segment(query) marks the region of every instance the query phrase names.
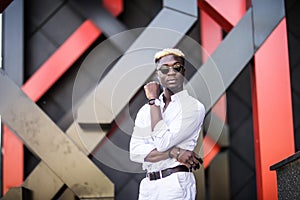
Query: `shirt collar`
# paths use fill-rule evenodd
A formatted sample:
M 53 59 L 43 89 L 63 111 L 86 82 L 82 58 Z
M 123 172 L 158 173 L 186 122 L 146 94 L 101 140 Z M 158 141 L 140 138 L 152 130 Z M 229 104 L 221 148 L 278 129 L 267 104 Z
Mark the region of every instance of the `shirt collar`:
M 183 98 L 188 96 L 188 94 L 187 90 L 183 90 L 179 92 L 172 95 L 171 97 L 171 101 L 174 101 L 179 100 Z M 159 98 L 163 103 L 163 93 L 162 93 Z

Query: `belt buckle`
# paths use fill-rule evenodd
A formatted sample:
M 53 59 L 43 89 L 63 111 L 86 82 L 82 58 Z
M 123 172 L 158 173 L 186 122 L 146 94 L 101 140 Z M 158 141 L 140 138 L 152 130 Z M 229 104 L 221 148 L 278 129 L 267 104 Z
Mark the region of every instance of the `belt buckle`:
M 154 172 L 150 172 L 146 173 L 146 177 L 150 179 L 151 180 L 155 180 L 164 178 L 163 177 L 163 175 L 161 169 L 160 171 Z
M 160 171 L 156 171 L 158 172 L 153 172 L 154 178 L 154 180 L 157 180 L 162 178 L 162 172 Z

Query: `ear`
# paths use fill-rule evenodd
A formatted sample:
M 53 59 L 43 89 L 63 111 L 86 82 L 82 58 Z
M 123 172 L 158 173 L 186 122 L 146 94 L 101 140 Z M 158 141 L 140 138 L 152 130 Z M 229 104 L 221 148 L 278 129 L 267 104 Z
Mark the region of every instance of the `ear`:
M 157 76 L 157 78 L 161 86 L 161 80 L 160 76 Z M 156 71 L 156 73 L 157 73 L 157 72 Z

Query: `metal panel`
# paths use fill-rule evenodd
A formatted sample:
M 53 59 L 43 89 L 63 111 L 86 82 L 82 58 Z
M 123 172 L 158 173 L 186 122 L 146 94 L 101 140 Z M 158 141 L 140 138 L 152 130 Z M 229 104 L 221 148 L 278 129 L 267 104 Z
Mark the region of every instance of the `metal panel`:
M 202 66 L 198 71 L 192 78 L 187 86 L 190 91 L 192 91 L 191 94 L 195 94 L 196 98 L 203 102 L 208 112 L 221 96 L 250 60 L 254 54 L 252 28 L 252 11 L 250 8 L 241 20 L 230 32 L 208 60 Z
M 270 34 L 283 18 L 285 15 L 285 10 L 284 0 L 252 0 L 253 14 L 253 20 L 254 38 L 255 50 L 257 50 L 262 44 Z
M 112 184 L 107 178 L 71 141 L 37 106 L 22 92 L 18 86 L 14 84 L 1 69 L 0 78 L 0 93 L 4 93 L 7 95 L 1 95 L 0 100 L 0 112 L 6 124 L 10 126 L 19 136 L 22 139 L 29 149 L 45 162 L 45 163 L 79 198 L 96 197 L 110 197 L 114 196 Z M 106 184 L 101 184 L 98 180 L 106 180 Z

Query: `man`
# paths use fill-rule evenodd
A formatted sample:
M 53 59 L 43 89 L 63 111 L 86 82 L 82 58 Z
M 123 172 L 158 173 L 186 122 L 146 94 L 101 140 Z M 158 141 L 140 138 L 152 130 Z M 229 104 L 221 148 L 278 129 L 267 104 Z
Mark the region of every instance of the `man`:
M 196 145 L 201 127 L 205 114 L 205 108 L 199 101 L 189 95 L 187 91 L 183 89 L 184 76 L 185 72 L 184 61 L 185 63 L 184 54 L 178 49 L 164 49 L 155 54 L 155 61 L 159 83 L 153 81 L 143 86 L 149 103 L 140 108 L 135 121 L 135 125 L 130 143 L 130 159 L 136 162 L 143 163 L 143 169 L 147 171 L 146 177 L 140 183 L 139 200 L 150 199 L 162 200 L 173 199 L 195 199 L 196 191 L 196 184 L 192 169 L 199 169 L 202 160 L 193 152 Z M 160 87 L 160 83 L 163 88 L 163 93 L 159 95 Z

